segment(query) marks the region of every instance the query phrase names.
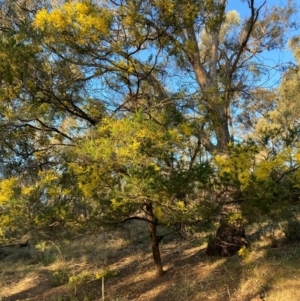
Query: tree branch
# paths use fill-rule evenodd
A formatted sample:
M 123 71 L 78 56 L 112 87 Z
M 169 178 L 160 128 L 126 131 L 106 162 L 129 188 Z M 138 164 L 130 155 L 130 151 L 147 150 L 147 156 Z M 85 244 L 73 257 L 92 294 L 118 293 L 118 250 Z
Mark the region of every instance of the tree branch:
M 246 24 L 248 27 L 246 34 L 239 48 L 234 61 L 231 68 L 229 75 L 230 81 L 232 80 L 232 77 L 237 68 L 237 65 L 239 61 L 241 56 L 247 45 L 253 31 L 255 23 L 257 22 L 261 8 L 265 5 L 266 1 L 264 1 L 262 5 L 257 9 L 255 9 L 254 4 L 254 0 L 249 0 L 248 2 L 250 10 L 251 10 L 251 15 L 249 19 Z

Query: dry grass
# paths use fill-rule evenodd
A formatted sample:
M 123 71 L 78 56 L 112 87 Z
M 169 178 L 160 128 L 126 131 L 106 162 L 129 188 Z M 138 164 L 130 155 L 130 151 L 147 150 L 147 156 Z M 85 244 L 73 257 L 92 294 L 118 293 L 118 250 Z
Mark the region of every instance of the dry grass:
M 0 300 L 5 301 L 27 300 L 32 301 L 90 301 L 102 300 L 102 275 L 105 280 L 105 301 L 111 301 L 115 300 L 158 301 L 162 300 L 187 301 L 207 300 L 216 301 L 239 301 L 260 300 L 281 301 L 285 300 L 294 301 L 300 300 L 300 251 L 299 244 L 281 244 L 281 234 L 272 230 L 271 234 L 267 231 L 253 242 L 249 252 L 244 257 L 238 256 L 227 258 L 209 257 L 205 255 L 205 241 L 199 236 L 195 241 L 184 241 L 174 237 L 169 237 L 161 246 L 162 259 L 167 272 L 162 278 L 156 278 L 154 274 L 149 242 L 143 231 L 144 224 L 134 223 L 125 231 L 107 232 L 97 236 L 78 238 L 72 241 L 66 241 L 55 244 L 51 242 L 40 242 L 28 250 L 9 250 L 10 254 L 0 261 Z

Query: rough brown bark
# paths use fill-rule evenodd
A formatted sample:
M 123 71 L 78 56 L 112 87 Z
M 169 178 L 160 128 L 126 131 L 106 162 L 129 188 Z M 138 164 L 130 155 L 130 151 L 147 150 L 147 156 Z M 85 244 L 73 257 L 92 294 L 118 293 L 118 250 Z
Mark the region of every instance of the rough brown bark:
M 150 237 L 151 247 L 153 256 L 154 264 L 157 276 L 161 276 L 165 273 L 163 269 L 162 264 L 160 253 L 159 245 L 160 239 L 157 235 L 157 220 L 154 215 L 153 211 L 153 207 L 151 202 L 150 202 L 146 204 L 146 213 L 148 221 L 148 229 Z
M 245 236 L 245 229 L 243 224 L 235 223 L 230 223 L 227 221 L 220 221 L 220 225 L 217 231 L 215 238 L 209 242 L 206 252 L 207 255 L 212 256 L 232 256 L 238 253 L 239 250 L 244 246 L 248 247 L 248 242 Z

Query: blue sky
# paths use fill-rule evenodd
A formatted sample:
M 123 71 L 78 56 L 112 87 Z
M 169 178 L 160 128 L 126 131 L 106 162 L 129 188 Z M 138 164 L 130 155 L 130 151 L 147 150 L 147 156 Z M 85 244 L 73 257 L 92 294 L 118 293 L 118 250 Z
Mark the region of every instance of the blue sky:
M 295 63 L 295 61 L 292 53 L 286 44 L 284 48 L 279 50 L 270 51 L 260 54 L 264 59 L 264 63 L 270 66 L 274 66 L 280 63 L 278 68 L 274 69 L 273 73 L 270 80 L 266 83 L 266 87 L 272 88 L 276 87 L 279 83 L 282 72 L 279 71 L 281 66 L 287 67 L 290 63 Z M 239 14 L 242 19 L 249 16 L 250 12 L 247 0 L 228 0 L 228 4 L 227 9 L 228 11 L 232 10 L 236 10 Z M 258 8 L 265 2 L 266 2 L 262 10 L 262 14 L 266 8 L 270 8 L 274 6 L 285 7 L 287 6 L 288 0 L 265 0 L 267 1 L 259 0 L 254 0 L 255 7 Z M 300 35 L 300 30 L 291 29 L 287 33 L 288 38 Z M 297 19 L 299 17 L 299 13 L 292 18 L 299 22 Z M 294 3 L 299 9 L 299 5 L 296 0 L 294 0 Z M 261 80 L 264 82 L 265 78 Z
M 234 10 L 238 11 L 242 19 L 248 16 L 249 16 L 249 9 L 248 5 L 247 0 L 228 0 L 228 4 L 227 9 L 230 10 Z M 255 0 L 255 7 L 257 8 L 261 6 L 264 2 L 266 2 L 265 6 L 268 7 L 276 6 L 285 7 L 287 6 L 288 0 L 265 0 L 267 1 L 259 0 Z M 268 53 L 268 56 L 274 56 L 274 60 L 276 56 L 281 56 L 281 58 L 285 61 L 294 61 L 293 55 L 292 54 L 290 50 L 287 47 L 281 51 L 280 52 Z M 292 30 L 288 31 L 288 36 L 291 37 L 298 35 L 300 35 L 300 31 Z M 295 4 L 299 9 L 299 5 L 296 0 Z M 299 12 L 298 15 L 299 17 Z

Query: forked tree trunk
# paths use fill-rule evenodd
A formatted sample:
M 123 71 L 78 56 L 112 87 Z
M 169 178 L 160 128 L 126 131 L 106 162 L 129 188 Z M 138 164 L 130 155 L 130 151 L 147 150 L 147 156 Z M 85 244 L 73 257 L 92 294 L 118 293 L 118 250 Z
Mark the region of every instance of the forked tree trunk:
M 146 211 L 147 219 L 149 220 L 148 225 L 148 230 L 149 232 L 152 251 L 154 263 L 155 268 L 157 276 L 161 276 L 164 274 L 164 270 L 163 270 L 160 252 L 159 245 L 160 239 L 157 235 L 157 220 L 154 215 L 153 212 L 153 207 L 151 202 L 150 202 L 146 204 Z

